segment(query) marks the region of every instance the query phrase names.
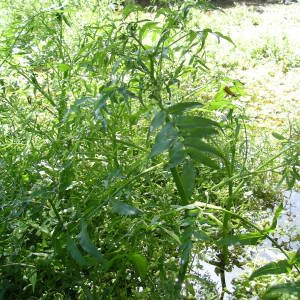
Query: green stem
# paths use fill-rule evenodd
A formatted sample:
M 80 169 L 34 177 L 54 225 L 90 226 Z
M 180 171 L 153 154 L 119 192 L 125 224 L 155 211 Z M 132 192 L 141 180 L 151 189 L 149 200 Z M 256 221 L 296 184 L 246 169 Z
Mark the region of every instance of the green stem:
M 190 259 L 190 252 L 189 255 L 185 255 L 186 257 L 185 259 L 181 258 L 181 264 L 178 276 L 178 280 L 175 284 L 175 291 L 176 297 L 180 297 L 181 288 L 185 278 Z M 176 168 L 171 168 L 171 172 L 177 189 L 179 193 L 181 199 L 181 203 L 184 205 L 188 205 L 188 199 L 186 196 L 180 176 Z M 184 230 L 183 235 L 181 236 L 185 237 L 185 241 L 187 242 L 191 241 L 191 225 L 188 225 Z M 189 216 L 188 215 L 188 210 L 186 210 L 185 213 L 185 217 Z M 183 244 L 185 243 L 183 240 Z
M 226 281 L 225 274 L 226 268 L 229 263 L 229 256 L 228 245 L 224 245 L 222 248 L 220 265 L 222 289 L 221 299 L 223 299 L 225 293 L 226 285 Z M 232 132 L 232 141 L 230 145 L 230 152 L 231 158 L 226 161 L 230 162 L 227 166 L 228 173 L 228 178 L 231 178 L 234 173 L 235 158 L 236 150 L 236 143 L 238 137 L 235 132 Z M 230 227 L 231 215 L 225 211 L 223 221 L 223 239 L 226 239 L 230 232 Z M 226 205 L 226 211 L 231 211 L 233 204 L 233 181 L 229 179 L 228 184 L 228 195 Z M 233 119 L 231 116 L 231 126 L 233 126 Z M 236 127 L 231 127 L 234 128 Z
M 60 215 L 59 214 L 58 210 L 57 210 L 53 201 L 49 198 L 48 201 L 49 202 L 52 209 L 53 209 L 54 213 L 58 220 L 60 224 L 63 224 L 63 221 Z
M 198 207 L 199 209 L 202 208 L 207 208 L 219 211 L 230 214 L 232 218 L 236 218 L 242 221 L 248 228 L 252 228 L 256 230 L 266 238 L 270 240 L 275 246 L 277 248 L 289 259 L 290 259 L 289 255 L 285 252 L 283 248 L 270 236 L 263 230 L 261 229 L 257 226 L 243 217 L 237 214 L 215 205 L 209 204 L 202 202 L 197 201 L 191 205 L 189 205 L 184 207 L 180 207 L 180 208 L 176 210 L 179 211 L 193 208 Z
M 171 173 L 177 189 L 179 193 L 181 200 L 180 206 L 181 205 L 186 205 L 188 204 L 188 200 L 185 194 L 182 182 L 179 174 L 176 168 L 171 168 Z
M 105 194 L 103 198 L 107 198 L 106 201 L 100 202 L 100 204 L 95 207 L 93 207 L 84 214 L 81 219 L 87 219 L 91 218 L 94 214 L 98 212 L 100 208 L 107 204 L 107 201 L 108 203 L 110 199 L 112 199 L 116 196 L 125 188 L 129 185 L 131 184 L 142 176 L 164 165 L 164 163 L 160 163 L 156 165 L 151 167 L 141 172 L 137 175 L 133 177 L 126 182 L 121 186 L 114 191 L 111 195 L 109 195 L 109 191 Z M 91 198 L 92 194 L 97 186 L 98 185 L 94 185 L 94 187 L 86 197 L 86 201 Z M 81 223 L 77 223 L 77 225 L 72 228 L 72 232 L 75 227 Z
M 220 261 L 220 272 L 222 288 L 222 293 L 220 299 L 223 299 L 224 297 L 226 286 L 226 280 L 225 276 L 226 267 L 229 263 L 229 260 L 228 255 L 229 257 L 228 245 L 224 245 L 222 248 L 221 256 Z M 230 230 L 229 226 L 231 218 L 231 215 L 225 211 L 223 221 L 223 237 L 225 240 L 228 235 Z M 226 205 L 226 210 L 230 211 L 231 208 L 233 204 L 232 198 L 233 194 L 233 186 L 232 181 L 229 181 L 228 186 L 228 197 Z
M 253 171 L 247 171 L 244 173 L 240 172 L 242 173 L 237 174 L 225 179 L 211 188 L 211 190 L 214 190 L 223 186 L 226 184 L 228 184 L 229 181 L 232 181 L 236 179 L 243 179 L 253 175 L 264 173 L 266 172 L 275 170 L 281 167 L 283 167 L 286 165 L 281 165 L 267 169 L 262 170 L 262 168 L 266 166 L 269 162 L 270 163 L 280 156 L 282 154 L 288 151 L 292 146 L 286 149 L 273 157 L 266 163 L 265 163 L 257 168 L 257 170 Z M 296 144 L 296 145 L 297 146 L 299 143 Z

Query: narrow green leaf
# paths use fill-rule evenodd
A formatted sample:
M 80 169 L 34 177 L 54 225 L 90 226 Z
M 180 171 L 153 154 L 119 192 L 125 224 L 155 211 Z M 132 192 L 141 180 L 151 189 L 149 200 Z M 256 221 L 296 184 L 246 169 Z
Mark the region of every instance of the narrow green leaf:
M 62 17 L 62 18 L 65 23 L 68 27 L 71 27 L 71 25 L 69 21 L 65 16 L 64 14 Z
M 189 260 L 193 246 L 193 243 L 191 239 L 186 239 L 182 244 L 180 248 L 182 251 L 182 255 L 181 260 L 182 258 L 182 264 L 187 263 Z
M 181 211 L 186 209 L 190 210 L 193 209 L 202 208 L 206 208 L 221 211 L 226 211 L 226 210 L 222 208 L 222 207 L 207 203 L 198 201 L 195 202 L 188 205 L 182 206 L 176 209 L 177 211 Z
M 114 212 L 120 215 L 124 216 L 128 216 L 141 215 L 142 213 L 142 211 L 134 207 L 129 205 L 122 202 L 116 201 L 117 202 L 113 202 L 113 204 L 112 204 Z
M 167 112 L 170 114 L 180 115 L 181 114 L 185 111 L 188 110 L 190 110 L 197 107 L 202 107 L 203 105 L 201 103 L 197 102 L 185 102 L 183 103 L 178 103 L 167 108 Z
M 172 141 L 173 140 L 164 140 L 166 141 L 162 141 L 156 142 L 152 149 L 150 154 L 150 158 L 152 158 L 158 155 L 159 154 L 164 152 L 170 148 Z
M 92 243 L 89 237 L 87 230 L 87 224 L 84 222 L 82 222 L 81 225 L 81 231 L 79 235 L 79 242 L 81 246 L 87 253 L 96 258 L 99 263 L 103 265 L 106 263 L 105 259 L 95 246 Z
M 79 98 L 75 100 L 73 106 L 79 107 L 84 106 L 90 104 L 94 104 L 96 100 L 95 98 L 89 97 L 81 97 L 83 98 Z
M 291 270 L 292 266 L 288 261 L 289 260 L 281 260 L 277 262 L 272 262 L 267 264 L 260 268 L 254 271 L 251 275 L 249 279 L 251 280 L 257 277 L 263 276 L 266 275 L 272 275 L 276 274 L 287 273 Z
M 275 214 L 272 221 L 272 226 L 271 224 L 270 230 L 274 230 L 275 229 L 277 225 L 277 221 L 283 209 L 283 203 L 280 203 L 280 204 L 277 209 L 276 208 Z
M 285 137 L 275 132 L 272 132 L 273 137 L 274 137 L 279 140 L 287 140 Z
M 200 35 L 201 41 L 201 45 L 200 52 L 204 47 L 205 43 L 209 33 L 212 33 L 212 30 L 208 28 L 207 28 L 202 31 L 198 32 L 199 37 Z
M 192 159 L 213 169 L 219 169 L 219 167 L 217 163 L 213 160 L 207 156 L 197 149 L 193 147 L 189 147 L 187 148 L 187 152 L 191 157 Z
M 186 153 L 184 149 L 184 145 L 180 142 L 177 141 L 173 146 L 170 151 L 170 157 L 168 166 L 169 168 L 173 168 L 179 164 L 185 159 L 187 154 Z
M 185 61 L 182 61 L 178 67 L 177 67 L 173 73 L 172 79 L 171 79 L 172 81 L 176 80 L 182 70 L 184 66 Z
M 129 3 L 123 8 L 122 13 L 124 18 L 126 19 L 130 14 L 134 12 L 143 11 L 143 10 L 142 6 L 136 4 L 130 3 Z
M 158 226 L 164 231 L 177 242 L 178 245 L 181 245 L 181 242 L 179 237 L 174 232 L 169 230 L 162 226 Z
M 166 113 L 165 111 L 161 111 L 157 113 L 153 119 L 149 128 L 148 135 L 148 139 L 151 134 L 151 133 L 161 126 L 162 126 L 166 119 L 167 114 Z
M 295 253 L 294 251 L 291 255 L 290 254 L 291 258 L 289 261 L 291 265 L 296 265 L 296 266 L 300 265 L 300 248 L 298 248 L 298 249 Z
M 148 32 L 155 31 L 159 30 L 158 23 L 159 22 L 149 21 L 145 23 L 141 28 L 139 32 L 139 40 L 142 41 L 142 39 L 143 39 L 145 35 L 147 35 Z
M 217 101 L 211 101 L 206 108 L 211 111 L 219 110 L 232 109 L 236 108 L 236 105 L 231 102 L 231 100 L 223 99 L 225 100 Z
M 184 137 L 185 138 L 191 137 L 198 138 L 210 137 L 211 135 L 215 135 L 219 132 L 214 128 L 212 127 L 204 127 L 200 128 L 182 128 L 180 131 L 180 135 Z
M 175 140 L 177 137 L 177 132 L 174 128 L 172 123 L 167 123 L 158 134 L 156 137 L 154 146 L 153 147 L 150 154 L 150 158 L 151 158 L 169 149 L 171 145 Z
M 190 147 L 196 148 L 198 150 L 202 152 L 206 152 L 212 154 L 213 154 L 223 159 L 224 155 L 217 149 L 209 144 L 202 141 L 197 138 L 185 138 L 184 141 L 184 145 Z
M 195 239 L 200 240 L 206 241 L 210 240 L 210 236 L 205 232 L 202 230 L 195 230 L 193 234 Z
M 35 293 L 35 289 L 37 280 L 37 274 L 36 270 L 33 270 L 29 277 L 29 280 L 32 286 L 32 290 L 34 294 Z
M 189 33 L 189 42 L 192 43 L 197 37 L 197 32 L 193 31 L 195 30 L 190 30 Z
M 297 282 L 290 282 L 282 284 L 272 286 L 268 289 L 264 295 L 263 294 L 262 300 L 272 300 L 281 298 L 284 295 L 292 295 L 298 297 L 299 300 L 300 294 L 300 281 Z M 290 299 L 288 298 L 283 298 L 286 299 Z
M 190 198 L 193 192 L 194 187 L 195 185 L 195 181 L 196 171 L 192 162 L 193 161 L 188 160 L 183 164 L 182 182 L 185 194 L 187 198 Z
M 232 99 L 230 98 L 226 98 L 227 93 L 226 93 L 224 89 L 224 85 L 222 85 L 211 101 L 207 103 L 206 108 L 211 111 L 216 110 L 234 108 L 235 106 L 236 105 L 232 104 Z
M 233 86 L 230 87 L 230 90 L 235 94 L 238 96 L 245 96 L 246 94 L 244 85 L 241 81 L 237 80 L 234 80 L 233 82 Z
M 229 36 L 223 35 L 222 33 L 218 32 L 211 32 L 219 38 L 221 38 L 226 40 L 235 46 L 234 42 L 232 40 Z
M 84 266 L 87 265 L 87 262 L 80 252 L 76 244 L 70 236 L 67 236 L 66 245 L 67 243 L 67 248 L 70 253 L 72 257 L 80 266 Z
M 128 259 L 132 262 L 135 267 L 136 271 L 138 272 L 142 279 L 144 279 L 146 278 L 148 266 L 146 258 L 142 255 L 138 253 L 128 254 Z
M 221 244 L 224 245 L 257 245 L 261 240 L 265 238 L 265 235 L 262 234 L 258 232 L 252 232 L 250 233 L 232 236 L 228 236 L 220 241 Z
M 180 128 L 188 128 L 215 127 L 219 127 L 220 129 L 220 125 L 216 122 L 210 119 L 205 118 L 198 116 L 181 116 L 176 118 L 176 125 Z

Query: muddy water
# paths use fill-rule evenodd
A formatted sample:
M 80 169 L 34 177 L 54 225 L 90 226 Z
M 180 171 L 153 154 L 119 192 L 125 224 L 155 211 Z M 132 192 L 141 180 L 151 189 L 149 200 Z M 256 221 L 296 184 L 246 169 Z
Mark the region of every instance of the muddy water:
M 293 191 L 284 193 L 284 203 L 283 201 L 284 208 L 277 222 L 277 227 L 273 236 L 284 249 L 296 251 L 300 246 L 300 193 Z M 253 265 L 257 268 L 269 262 L 281 259 L 285 259 L 284 255 L 277 249 L 273 247 L 271 242 L 269 240 L 265 240 L 259 246 L 251 246 L 245 247 L 245 257 L 251 260 L 251 266 L 246 264 L 241 268 L 234 266 L 232 271 L 226 273 L 226 284 L 230 293 L 234 291 L 233 280 L 238 278 L 243 274 L 252 272 Z M 216 268 L 215 266 L 203 261 L 199 261 L 196 255 L 194 262 L 195 268 L 195 272 L 201 276 L 203 276 L 215 284 L 217 290 L 220 294 L 222 289 L 220 277 L 216 272 Z M 271 221 L 274 214 L 275 208 L 273 212 L 272 210 L 267 211 L 265 215 L 268 215 Z M 201 288 L 200 286 L 197 292 L 198 296 L 197 299 L 203 299 L 203 294 L 201 297 Z M 228 294 L 226 294 L 224 299 L 234 299 Z M 200 264 L 202 268 L 198 268 Z

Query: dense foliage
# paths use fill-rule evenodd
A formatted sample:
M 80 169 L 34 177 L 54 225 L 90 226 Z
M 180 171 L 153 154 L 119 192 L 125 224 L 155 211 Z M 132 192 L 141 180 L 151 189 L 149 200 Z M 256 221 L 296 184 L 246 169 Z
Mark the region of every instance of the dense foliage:
M 258 191 L 263 181 L 274 177 L 291 190 L 299 176 L 299 142 L 292 131 L 288 137 L 274 132 L 281 148 L 268 157 L 257 157 L 257 151 L 248 137 L 247 119 L 244 110 L 235 101 L 244 94 L 243 84 L 237 80 L 211 78 L 206 63 L 205 43 L 209 35 L 233 44 L 230 38 L 210 29 L 192 26 L 189 20 L 195 11 L 211 9 L 208 1 L 187 1 L 180 5 L 156 7 L 149 6 L 147 11 L 139 6 L 115 4 L 103 1 L 75 1 L 68 4 L 53 5 L 46 1 L 2 2 L 0 57 L 1 141 L 0 156 L 1 188 L 0 299 L 138 299 L 215 298 L 219 291 L 195 271 L 194 258 L 212 261 L 222 278 L 222 298 L 226 291 L 225 274 L 238 260 L 231 249 L 268 239 L 284 254 L 285 259 L 260 268 L 252 273 L 250 280 L 269 274 L 291 273 L 291 279 L 281 286 L 270 287 L 269 293 L 300 293 L 296 281 L 300 254 L 285 249 L 272 237 L 282 206 L 278 206 L 272 222 L 263 226 L 254 223 L 248 215 L 253 207 L 242 195 L 254 186 Z M 199 92 L 209 86 L 215 91 L 214 97 L 201 98 Z M 204 255 L 208 248 L 211 257 Z M 272 175 L 279 170 L 281 175 Z

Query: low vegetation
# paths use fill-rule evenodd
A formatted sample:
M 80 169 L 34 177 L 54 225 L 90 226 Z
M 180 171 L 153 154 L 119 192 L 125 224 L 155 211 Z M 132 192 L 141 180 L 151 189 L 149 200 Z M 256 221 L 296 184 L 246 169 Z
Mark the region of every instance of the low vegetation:
M 209 1 L 177 1 L 172 5 L 142 6 L 106 1 L 78 1 L 55 4 L 48 0 L 8 1 L 0 2 L 0 139 L 1 236 L 0 245 L 0 299 L 212 299 L 229 297 L 247 299 L 256 296 L 266 299 L 297 299 L 299 292 L 300 250 L 284 246 L 275 236 L 278 220 L 283 209 L 282 191 L 297 189 L 299 177 L 299 97 L 296 93 L 300 56 L 294 49 L 300 42 L 282 24 L 282 35 L 271 34 L 273 25 L 265 18 L 265 13 L 280 18 L 276 10 L 283 9 L 284 14 L 294 14 L 288 23 L 300 27 L 297 4 L 290 6 L 255 7 L 237 6 L 225 11 L 215 10 Z M 280 259 L 249 269 L 236 283 L 232 291 L 226 283 L 226 274 L 237 266 L 252 265 L 245 259 L 247 247 L 261 244 L 265 239 L 282 254 Z M 214 266 L 221 282 L 220 289 L 200 271 L 202 261 Z M 278 87 L 281 76 L 294 80 L 286 89 Z M 267 218 L 261 212 L 269 207 L 273 214 Z

